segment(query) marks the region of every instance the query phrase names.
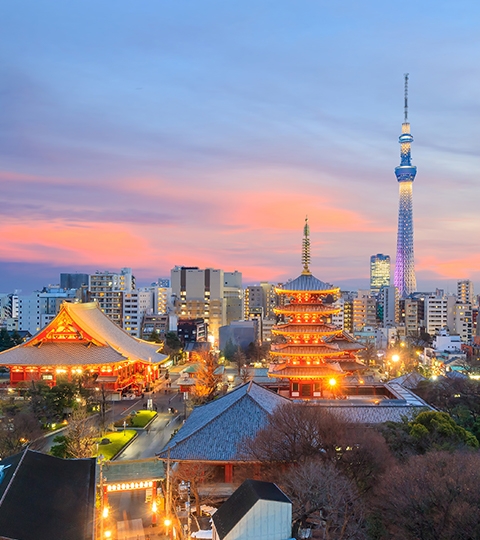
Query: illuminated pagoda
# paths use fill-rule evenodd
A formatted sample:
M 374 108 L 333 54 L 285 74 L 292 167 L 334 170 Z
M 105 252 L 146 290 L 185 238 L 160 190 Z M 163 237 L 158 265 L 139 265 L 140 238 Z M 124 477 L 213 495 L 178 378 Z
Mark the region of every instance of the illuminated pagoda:
M 146 390 L 159 374 L 159 365 L 167 360 L 168 356 L 158 353 L 159 345 L 132 337 L 110 320 L 101 310 L 96 302 L 84 303 L 70 303 L 64 302 L 59 313 L 51 323 L 26 342 L 6 351 L 0 353 L 0 365 L 10 369 L 10 388 L 22 387 L 32 381 L 42 381 L 51 386 L 55 385 L 59 377 L 70 380 L 81 375 L 89 375 L 88 379 L 96 386 L 102 384 L 107 391 L 119 393 L 128 390 L 138 394 Z
M 273 345 L 271 353 L 277 358 L 277 362 L 269 364 L 269 377 L 281 377 L 289 380 L 289 394 L 290 398 L 312 399 L 335 397 L 339 395 L 343 377 L 365 367 L 354 354 L 365 347 L 358 343 L 353 337 L 331 323 L 331 316 L 341 311 L 334 303 L 339 294 L 339 289 L 321 281 L 312 275 L 309 269 L 310 257 L 310 245 L 308 219 L 305 221 L 302 256 L 303 269 L 302 274 L 297 278 L 276 289 L 277 294 L 281 295 L 281 305 L 275 309 L 275 313 L 283 319 L 283 323 L 278 323 L 273 329 L 273 333 L 284 338 L 284 343 Z

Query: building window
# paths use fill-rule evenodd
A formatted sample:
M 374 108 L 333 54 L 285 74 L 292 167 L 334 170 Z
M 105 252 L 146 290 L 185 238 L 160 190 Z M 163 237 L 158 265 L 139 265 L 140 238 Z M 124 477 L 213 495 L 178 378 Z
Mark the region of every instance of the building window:
M 293 384 L 292 382 L 292 392 L 299 392 L 299 383 L 294 382 Z

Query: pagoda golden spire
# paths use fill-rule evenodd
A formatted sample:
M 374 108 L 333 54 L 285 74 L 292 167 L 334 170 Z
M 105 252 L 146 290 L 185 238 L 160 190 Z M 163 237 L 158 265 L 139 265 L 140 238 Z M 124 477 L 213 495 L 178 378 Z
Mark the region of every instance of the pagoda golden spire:
M 302 275 L 312 275 L 309 269 L 310 257 L 310 243 L 309 234 L 308 215 L 305 219 L 304 233 L 302 245 L 302 259 L 303 267 Z

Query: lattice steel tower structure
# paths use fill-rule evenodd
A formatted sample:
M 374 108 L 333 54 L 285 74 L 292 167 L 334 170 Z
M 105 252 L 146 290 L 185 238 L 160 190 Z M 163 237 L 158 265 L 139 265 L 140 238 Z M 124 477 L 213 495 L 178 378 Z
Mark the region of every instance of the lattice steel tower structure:
M 410 125 L 408 121 L 408 74 L 405 74 L 405 83 L 404 121 L 402 125 L 402 135 L 398 138 L 401 145 L 401 165 L 395 168 L 395 174 L 399 183 L 399 207 L 396 260 L 395 269 L 394 284 L 398 289 L 400 297 L 404 298 L 416 291 L 416 284 L 414 260 L 413 225 L 413 212 L 412 205 L 413 201 L 412 186 L 418 169 L 411 164 L 411 144 L 414 140 L 410 132 Z

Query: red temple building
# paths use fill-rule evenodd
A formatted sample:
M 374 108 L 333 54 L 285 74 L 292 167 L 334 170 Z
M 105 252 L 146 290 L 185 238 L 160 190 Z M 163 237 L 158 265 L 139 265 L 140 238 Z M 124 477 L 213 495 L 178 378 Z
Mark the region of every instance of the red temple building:
M 279 360 L 269 365 L 269 377 L 280 377 L 289 380 L 289 394 L 290 398 L 315 399 L 338 397 L 341 393 L 343 377 L 366 367 L 357 358 L 355 353 L 365 348 L 351 336 L 331 323 L 331 316 L 341 311 L 334 303 L 339 294 L 339 288 L 323 282 L 312 275 L 309 269 L 310 253 L 309 227 L 306 221 L 304 232 L 302 261 L 304 266 L 302 274 L 297 278 L 275 289 L 280 296 L 280 305 L 274 312 L 284 320 L 273 328 L 273 334 L 283 337 L 283 343 L 273 344 L 271 353 Z
M 137 394 L 143 392 L 159 376 L 159 365 L 167 360 L 168 356 L 158 353 L 159 345 L 134 338 L 121 329 L 103 313 L 96 302 L 89 303 L 64 303 L 57 317 L 47 326 L 28 341 L 0 354 L 0 365 L 10 369 L 10 388 L 22 386 L 32 381 L 42 381 L 51 386 L 55 385 L 59 376 L 68 380 L 80 375 L 88 375 L 93 384 L 101 384 L 109 391 L 118 393 L 128 390 Z

